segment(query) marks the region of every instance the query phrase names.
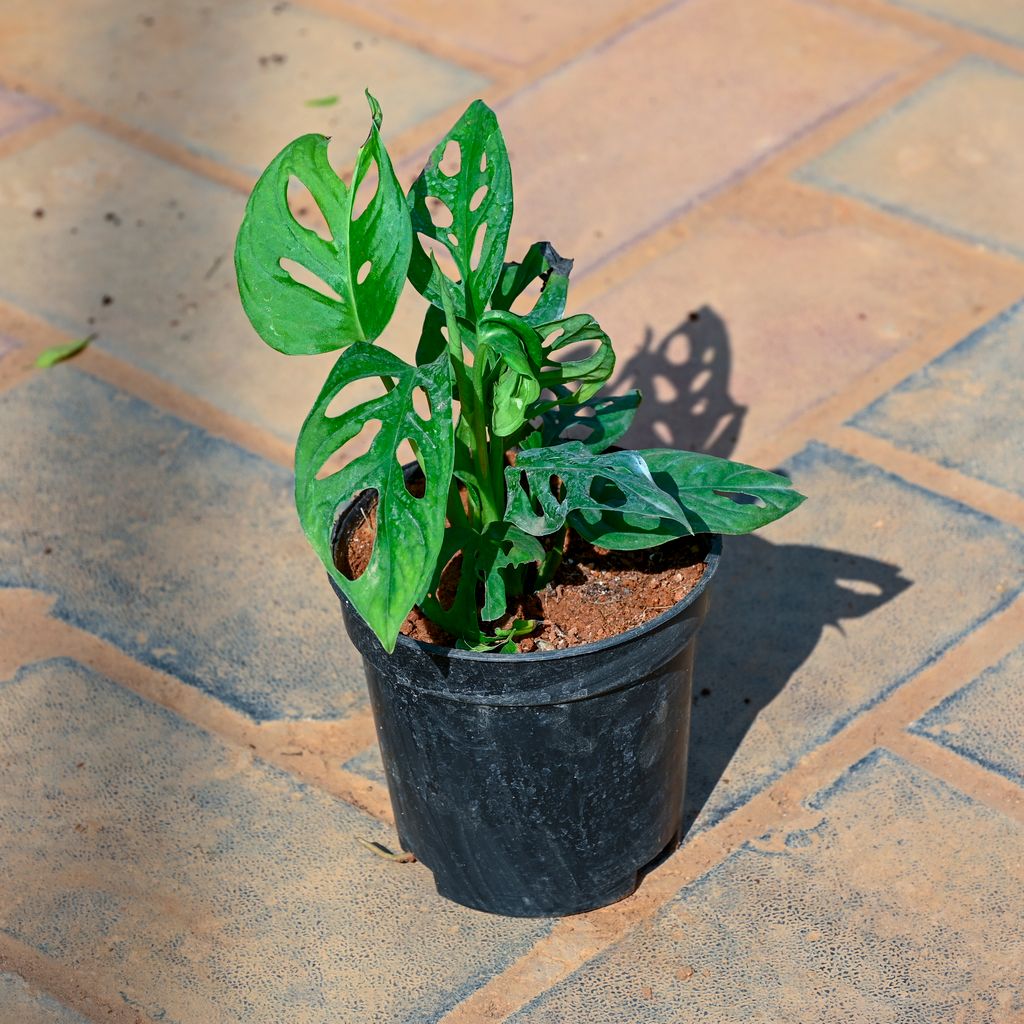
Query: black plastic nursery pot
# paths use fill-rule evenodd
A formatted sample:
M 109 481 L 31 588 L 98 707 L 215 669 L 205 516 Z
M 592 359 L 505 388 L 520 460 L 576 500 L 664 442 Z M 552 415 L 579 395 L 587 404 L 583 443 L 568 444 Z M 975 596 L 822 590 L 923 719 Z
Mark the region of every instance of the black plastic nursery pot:
M 486 912 L 517 917 L 563 916 L 595 909 L 631 895 L 645 869 L 680 843 L 689 732 L 695 637 L 707 611 L 709 586 L 720 561 L 721 538 L 712 536 L 701 581 L 682 601 L 643 625 L 603 641 L 561 650 L 522 654 L 477 653 L 433 645 L 401 636 L 391 656 L 337 587 L 347 632 L 362 656 L 400 844 L 432 871 L 439 894 L 460 904 Z M 340 518 L 337 535 L 343 537 L 360 498 Z

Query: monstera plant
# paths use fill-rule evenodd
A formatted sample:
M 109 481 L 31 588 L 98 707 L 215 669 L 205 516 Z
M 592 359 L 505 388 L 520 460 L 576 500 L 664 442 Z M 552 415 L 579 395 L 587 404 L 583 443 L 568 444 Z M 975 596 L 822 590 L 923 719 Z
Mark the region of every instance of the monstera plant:
M 267 344 L 288 355 L 341 351 L 298 436 L 295 467 L 297 508 L 304 531 L 325 568 L 389 653 L 414 606 L 472 650 L 515 650 L 515 638 L 534 630 L 535 622 L 507 619 L 510 600 L 545 586 L 558 568 L 568 529 L 605 550 L 643 549 L 691 534 L 745 534 L 794 509 L 803 499 L 783 476 L 702 454 L 668 450 L 612 451 L 631 423 L 641 394 L 600 395 L 616 364 L 611 341 L 592 315 L 564 315 L 572 261 L 561 257 L 548 242 L 536 242 L 516 263 L 505 258 L 514 203 L 507 149 L 495 115 L 481 100 L 473 103 L 433 152 L 406 195 L 381 139 L 381 108 L 369 93 L 370 130 L 346 184 L 328 161 L 328 137 L 312 134 L 294 140 L 272 161 L 252 191 L 237 240 L 235 261 L 241 300 L 252 325 Z M 375 537 L 369 563 L 356 579 L 338 569 L 333 548 L 338 511 L 366 490 L 376 492 Z M 413 364 L 377 344 L 391 319 L 407 278 L 427 303 Z M 329 237 L 299 223 L 288 202 L 293 179 L 305 185 L 323 215 Z M 367 377 L 381 380 L 385 393 L 333 415 L 338 393 Z M 367 450 L 336 469 L 327 462 L 370 423 L 377 431 Z M 437 597 L 443 570 L 461 555 L 455 596 Z M 420 487 L 412 487 L 398 456 L 405 441 L 419 466 Z M 322 283 L 317 288 L 285 268 L 296 263 Z M 459 154 L 457 169 L 442 167 L 452 144 Z

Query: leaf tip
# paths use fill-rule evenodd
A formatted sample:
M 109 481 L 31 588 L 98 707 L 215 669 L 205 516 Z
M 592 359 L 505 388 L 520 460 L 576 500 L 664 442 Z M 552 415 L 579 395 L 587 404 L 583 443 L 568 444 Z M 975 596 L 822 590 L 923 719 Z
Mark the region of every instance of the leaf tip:
M 380 131 L 383 117 L 382 109 L 378 101 L 371 93 L 367 87 L 364 92 L 366 98 L 370 109 L 373 126 L 377 131 Z

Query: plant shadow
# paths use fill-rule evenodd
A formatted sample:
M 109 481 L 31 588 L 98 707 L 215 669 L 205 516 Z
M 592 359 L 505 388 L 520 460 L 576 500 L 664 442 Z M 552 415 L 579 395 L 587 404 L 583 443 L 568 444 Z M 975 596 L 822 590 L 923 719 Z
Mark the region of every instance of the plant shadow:
M 870 615 L 912 585 L 896 564 L 813 544 L 780 544 L 757 535 L 725 539 L 722 565 L 711 591 L 711 609 L 697 641 L 694 700 L 683 831 L 692 825 L 723 778 L 758 714 L 777 697 L 812 654 L 828 625 L 843 631 L 842 622 Z M 623 446 L 639 448 L 670 446 L 728 458 L 735 451 L 748 408 L 731 396 L 732 351 L 726 320 L 716 310 L 704 305 L 661 337 L 648 325 L 640 348 L 622 364 L 611 391 L 617 393 L 639 386 L 645 398 Z M 809 514 L 813 517 L 813 502 L 827 500 L 827 495 L 810 495 Z

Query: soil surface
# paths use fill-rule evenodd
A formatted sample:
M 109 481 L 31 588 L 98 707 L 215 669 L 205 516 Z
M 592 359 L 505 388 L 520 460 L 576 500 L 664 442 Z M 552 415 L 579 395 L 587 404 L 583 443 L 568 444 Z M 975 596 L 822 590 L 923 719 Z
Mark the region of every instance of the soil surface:
M 686 597 L 704 575 L 707 544 L 704 538 L 685 538 L 650 549 L 631 552 L 615 552 L 597 548 L 570 532 L 564 558 L 552 583 L 537 593 L 517 600 L 507 617 L 494 625 L 508 625 L 514 618 L 537 619 L 538 629 L 518 642 L 522 652 L 560 649 L 592 643 L 621 634 L 657 616 Z M 371 507 L 358 525 L 338 547 L 338 566 L 344 574 L 355 577 L 363 571 L 371 558 L 375 531 L 375 509 Z M 409 615 L 401 630 L 403 634 L 422 641 L 452 647 L 456 639 L 426 618 L 417 606 Z M 448 568 L 457 570 L 457 558 Z

